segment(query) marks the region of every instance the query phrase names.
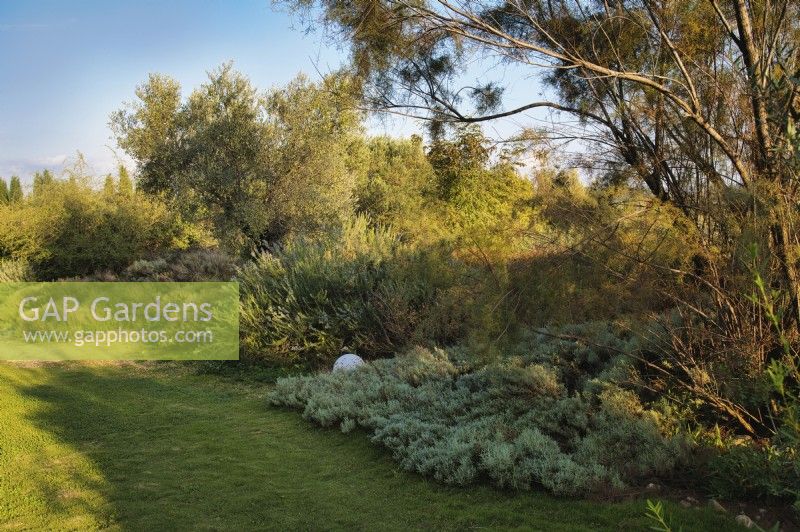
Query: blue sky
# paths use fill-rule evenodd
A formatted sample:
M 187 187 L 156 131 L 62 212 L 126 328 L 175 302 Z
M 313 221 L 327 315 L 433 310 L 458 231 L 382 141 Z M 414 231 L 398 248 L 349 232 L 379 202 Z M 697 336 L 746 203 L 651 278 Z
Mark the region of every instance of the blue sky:
M 186 94 L 205 79 L 205 72 L 230 59 L 262 89 L 287 82 L 301 70 L 316 78 L 316 65 L 323 71 L 334 69 L 343 59 L 345 54 L 326 44 L 319 34 L 305 35 L 293 15 L 272 9 L 269 0 L 203 1 L 138 1 L 122 2 L 86 1 L 24 1 L 0 0 L 0 177 L 16 173 L 25 178 L 32 170 L 47 166 L 57 169 L 79 149 L 97 172 L 104 172 L 115 166 L 114 144 L 107 126 L 109 114 L 133 98 L 134 87 L 146 79 L 148 72 L 162 72 L 180 80 Z
M 302 71 L 314 78 L 341 65 L 347 54 L 325 40 L 321 32 L 306 34 L 296 16 L 273 8 L 269 0 L 202 1 L 174 0 L 80 1 L 0 0 L 0 176 L 19 175 L 28 182 L 32 171 L 47 167 L 57 171 L 80 150 L 98 176 L 116 167 L 119 154 L 107 125 L 110 113 L 134 98 L 134 88 L 152 72 L 166 73 L 181 82 L 185 95 L 205 80 L 207 72 L 229 59 L 261 89 L 283 84 Z M 492 69 L 492 77 L 508 78 L 513 86 L 508 106 L 520 105 L 525 100 L 514 95 L 530 95 L 538 85 L 525 76 Z M 419 127 L 414 124 L 371 121 L 372 133 L 410 133 Z M 486 133 L 508 131 L 526 119 L 522 116 L 503 126 L 489 125 Z

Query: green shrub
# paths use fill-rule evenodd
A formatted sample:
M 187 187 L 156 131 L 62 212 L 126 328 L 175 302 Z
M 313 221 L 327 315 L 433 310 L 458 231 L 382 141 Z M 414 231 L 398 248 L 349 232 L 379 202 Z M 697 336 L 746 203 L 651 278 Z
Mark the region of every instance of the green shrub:
M 136 192 L 126 195 L 109 195 L 93 189 L 86 181 L 77 178 L 67 181 L 56 181 L 45 185 L 36 193 L 19 202 L 0 207 L 0 254 L 29 263 L 36 277 L 43 280 L 87 275 L 99 271 L 119 271 L 136 260 L 175 248 L 188 246 L 187 234 L 195 234 L 158 199 Z
M 546 170 L 536 175 L 538 184 L 534 199 L 537 210 L 531 229 L 534 245 L 511 259 L 509 284 L 520 296 L 516 318 L 529 325 L 559 325 L 663 311 L 673 306 L 675 302 L 664 296 L 665 291 L 681 282 L 681 277 L 668 273 L 677 270 L 692 272 L 691 259 L 699 250 L 697 231 L 678 210 L 651 198 L 642 192 L 628 188 L 585 187 L 574 173 L 564 172 L 550 175 Z M 682 296 L 691 299 L 689 284 L 679 284 Z
M 419 224 L 419 219 L 424 207 L 423 203 L 425 186 L 432 180 L 432 169 L 425 155 L 422 139 L 415 136 L 410 139 L 401 139 L 389 137 L 377 137 L 366 139 L 361 147 L 362 169 L 354 192 L 356 212 L 364 216 L 374 225 L 390 226 L 400 234 L 417 234 L 422 230 L 426 229 L 425 224 Z
M 737 498 L 743 497 L 780 499 L 800 502 L 800 458 L 796 449 L 789 448 L 781 449 L 772 447 L 758 448 L 748 445 L 733 445 L 713 458 L 709 464 L 710 476 L 710 488 L 716 494 L 724 497 Z
M 239 271 L 242 305 L 241 317 L 242 343 L 246 356 L 281 364 L 315 366 L 327 364 L 345 348 L 368 357 L 387 356 L 422 333 L 427 340 L 447 342 L 462 335 L 465 323 L 453 300 L 447 298 L 449 289 L 455 282 L 447 264 L 439 257 L 427 252 L 418 252 L 398 239 L 388 230 L 369 227 L 364 218 L 358 218 L 343 227 L 340 233 L 317 239 L 299 238 L 261 254 Z
M 301 363 L 313 365 L 336 354 L 342 349 L 385 351 L 390 339 L 383 333 L 379 315 L 370 300 L 386 274 L 384 262 L 392 256 L 399 244 L 388 232 L 380 230 L 369 231 L 355 224 L 344 228 L 341 240 L 300 238 L 261 254 L 239 272 L 242 303 L 241 319 L 243 351 L 251 358 L 263 358 L 284 363 Z
M 27 264 L 23 261 L 10 259 L 0 259 L 0 282 L 21 282 L 31 280 L 31 273 Z
M 485 365 L 472 364 L 456 350 L 446 351 L 417 348 L 390 360 L 378 360 L 355 371 L 280 379 L 270 398 L 272 403 L 302 410 L 304 416 L 324 426 L 339 426 L 344 432 L 359 426 L 369 431 L 373 441 L 389 448 L 403 468 L 431 476 L 443 482 L 462 485 L 486 479 L 498 486 L 522 490 L 541 486 L 556 494 L 573 495 L 618 488 L 668 474 L 686 459 L 688 449 L 682 437 L 665 435 L 658 416 L 644 408 L 633 394 L 607 382 L 588 384 L 579 392 L 570 392 L 560 379 L 561 370 L 548 364 L 525 362 L 519 359 Z M 551 345 L 541 351 L 553 353 L 558 347 Z
M 217 249 L 195 249 L 172 252 L 163 257 L 148 260 L 140 259 L 129 266 L 120 274 L 119 279 L 126 281 L 160 281 L 183 282 L 208 281 L 227 281 L 232 279 L 236 272 L 236 263 L 232 257 Z

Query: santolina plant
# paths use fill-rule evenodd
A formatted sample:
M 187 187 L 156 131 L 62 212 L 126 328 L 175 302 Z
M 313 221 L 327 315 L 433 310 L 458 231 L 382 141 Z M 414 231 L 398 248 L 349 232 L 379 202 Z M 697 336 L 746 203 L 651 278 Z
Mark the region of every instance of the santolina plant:
M 324 426 L 338 426 L 346 432 L 360 426 L 368 431 L 372 441 L 388 448 L 404 469 L 432 476 L 441 482 L 462 485 L 486 479 L 497 486 L 518 489 L 542 487 L 558 495 L 574 495 L 617 489 L 669 473 L 686 460 L 690 448 L 681 436 L 668 436 L 660 416 L 642 406 L 635 394 L 597 376 L 625 370 L 623 361 L 615 359 L 599 364 L 603 368 L 576 388 L 565 386 L 564 367 L 540 362 L 556 353 L 564 341 L 544 341 L 533 355 L 474 367 L 460 351 L 416 348 L 391 360 L 382 359 L 353 371 L 280 379 L 270 398 L 272 404 L 302 410 L 305 417 Z

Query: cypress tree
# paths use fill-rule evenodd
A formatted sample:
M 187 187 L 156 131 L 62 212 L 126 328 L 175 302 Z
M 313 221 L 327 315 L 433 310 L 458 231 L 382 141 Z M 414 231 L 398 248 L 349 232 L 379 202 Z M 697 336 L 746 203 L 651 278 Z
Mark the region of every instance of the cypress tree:
M 0 204 L 7 204 L 9 201 L 9 191 L 7 182 L 2 178 L 0 178 Z
M 114 178 L 112 174 L 108 174 L 105 179 L 104 186 L 103 190 L 106 195 L 114 195 L 116 188 L 116 186 Z
M 124 165 L 120 165 L 118 173 L 118 190 L 121 195 L 128 195 L 132 194 L 133 190 L 133 183 L 127 170 Z
M 12 176 L 10 181 L 9 194 L 9 202 L 13 203 L 21 201 L 24 197 L 20 179 L 18 176 Z
M 38 171 L 34 173 L 32 183 L 32 190 L 33 194 L 37 194 L 40 192 L 42 184 L 42 178 L 41 173 Z
M 33 193 L 36 194 L 40 193 L 43 189 L 49 185 L 54 182 L 54 176 L 47 168 L 41 172 L 35 172 L 33 179 Z

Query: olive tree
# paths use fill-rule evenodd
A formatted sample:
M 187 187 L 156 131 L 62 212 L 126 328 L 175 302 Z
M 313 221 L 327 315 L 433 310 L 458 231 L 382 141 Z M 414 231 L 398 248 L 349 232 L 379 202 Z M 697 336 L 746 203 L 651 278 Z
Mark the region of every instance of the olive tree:
M 120 146 L 138 163 L 137 184 L 143 191 L 166 196 L 187 214 L 212 223 L 220 239 L 231 248 L 243 251 L 280 239 L 288 233 L 314 231 L 328 224 L 337 224 L 352 207 L 351 194 L 355 181 L 348 165 L 348 150 L 360 128 L 361 118 L 354 105 L 347 79 L 330 77 L 315 85 L 301 75 L 285 87 L 259 94 L 246 77 L 227 64 L 208 74 L 208 81 L 196 89 L 184 101 L 177 82 L 161 75 L 151 75 L 147 83 L 136 89 L 137 100 L 111 116 L 111 124 Z

